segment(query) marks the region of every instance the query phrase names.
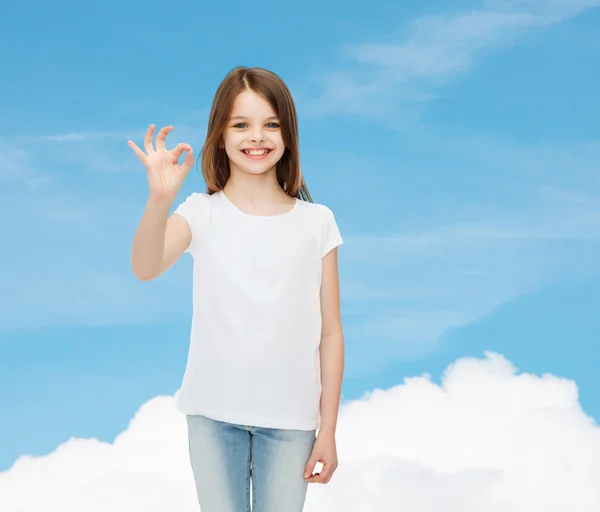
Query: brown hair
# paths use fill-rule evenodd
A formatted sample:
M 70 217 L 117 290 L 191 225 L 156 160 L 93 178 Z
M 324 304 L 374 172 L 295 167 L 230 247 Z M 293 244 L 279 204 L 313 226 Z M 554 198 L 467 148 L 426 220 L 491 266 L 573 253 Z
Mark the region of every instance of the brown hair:
M 282 79 L 274 73 L 262 68 L 235 67 L 223 80 L 216 91 L 211 109 L 205 143 L 202 149 L 202 173 L 207 185 L 207 193 L 212 194 L 223 189 L 230 175 L 229 160 L 222 142 L 225 129 L 236 97 L 245 90 L 250 90 L 262 96 L 271 106 L 279 118 L 285 150 L 276 167 L 277 178 L 278 182 L 288 195 L 312 202 L 310 194 L 303 179 L 300 167 L 297 117 L 294 103 L 290 91 Z

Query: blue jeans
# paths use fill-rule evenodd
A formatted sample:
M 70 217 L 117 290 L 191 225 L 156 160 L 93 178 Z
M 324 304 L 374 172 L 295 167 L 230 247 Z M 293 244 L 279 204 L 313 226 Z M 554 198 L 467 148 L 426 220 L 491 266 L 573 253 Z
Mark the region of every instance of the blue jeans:
M 310 457 L 317 431 L 278 429 L 239 425 L 219 421 L 198 415 L 187 415 L 189 452 L 201 512 L 291 512 L 302 512 L 304 505 L 308 484 L 303 478 L 305 466 Z

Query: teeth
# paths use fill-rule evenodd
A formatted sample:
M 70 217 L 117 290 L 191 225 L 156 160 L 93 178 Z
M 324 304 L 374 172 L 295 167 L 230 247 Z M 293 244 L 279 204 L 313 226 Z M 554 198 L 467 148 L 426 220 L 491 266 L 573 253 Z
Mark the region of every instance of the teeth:
M 244 150 L 245 153 L 250 155 L 253 156 L 259 156 L 267 153 L 269 151 L 267 150 L 254 151 L 252 150 Z

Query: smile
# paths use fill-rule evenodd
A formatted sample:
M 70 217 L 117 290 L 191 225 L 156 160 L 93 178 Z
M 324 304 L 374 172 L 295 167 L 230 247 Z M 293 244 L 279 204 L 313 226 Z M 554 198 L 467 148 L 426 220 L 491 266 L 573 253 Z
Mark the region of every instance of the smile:
M 241 150 L 246 156 L 252 159 L 260 159 L 265 157 L 272 151 L 271 149 L 263 148 L 264 149 L 252 150 Z

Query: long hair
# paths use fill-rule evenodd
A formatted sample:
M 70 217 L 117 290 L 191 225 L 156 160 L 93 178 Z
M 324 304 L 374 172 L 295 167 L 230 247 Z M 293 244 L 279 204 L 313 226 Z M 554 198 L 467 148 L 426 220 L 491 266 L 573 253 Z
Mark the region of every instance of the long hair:
M 229 160 L 223 144 L 223 135 L 237 95 L 245 90 L 251 90 L 265 99 L 271 106 L 279 118 L 285 150 L 276 167 L 277 182 L 288 195 L 311 202 L 312 199 L 302 176 L 299 155 L 299 142 L 296 110 L 290 91 L 282 79 L 274 73 L 262 68 L 236 67 L 226 76 L 217 89 L 212 104 L 205 143 L 202 149 L 202 173 L 207 185 L 207 193 L 212 194 L 223 189 L 230 176 Z

